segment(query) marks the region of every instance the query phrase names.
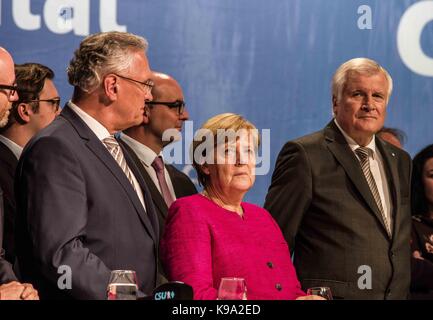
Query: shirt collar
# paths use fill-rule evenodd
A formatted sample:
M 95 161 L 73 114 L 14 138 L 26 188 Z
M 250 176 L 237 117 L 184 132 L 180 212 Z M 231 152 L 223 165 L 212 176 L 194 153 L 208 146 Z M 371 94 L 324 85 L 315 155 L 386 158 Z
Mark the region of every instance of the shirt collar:
M 162 152 L 159 153 L 161 154 L 156 154 L 152 149 L 131 137 L 123 133 L 120 133 L 120 139 L 121 139 L 129 146 L 134 150 L 140 160 L 149 168 L 157 156 L 161 156 L 163 158 Z
M 15 156 L 18 160 L 19 159 L 22 153 L 23 149 L 24 148 L 17 144 L 13 141 L 2 135 L 0 135 L 0 141 L 4 143 L 11 151 Z
M 78 106 L 71 101 L 70 102 L 69 100 L 68 105 L 85 123 L 95 134 L 98 138 L 98 139 L 102 141 L 104 139 L 110 136 L 111 136 L 108 130 L 99 122 L 84 111 Z
M 354 151 L 358 148 L 361 147 L 357 142 L 346 133 L 338 123 L 336 119 L 334 117 L 334 122 L 339 129 L 343 135 L 352 151 Z M 370 142 L 366 147 L 372 150 L 372 154 L 373 158 L 374 159 L 376 155 L 376 148 L 375 137 L 374 135 Z

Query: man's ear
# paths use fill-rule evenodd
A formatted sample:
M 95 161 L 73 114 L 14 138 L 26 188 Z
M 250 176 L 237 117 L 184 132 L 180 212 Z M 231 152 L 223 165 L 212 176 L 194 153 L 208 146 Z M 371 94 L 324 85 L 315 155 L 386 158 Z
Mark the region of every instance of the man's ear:
M 31 104 L 24 103 L 20 103 L 17 108 L 17 113 L 21 121 L 17 121 L 23 124 L 30 122 L 31 115 L 33 114 L 33 111 L 30 105 Z
M 117 77 L 113 75 L 109 75 L 111 76 L 106 76 L 103 81 L 103 85 L 105 94 L 111 102 L 112 101 L 116 101 L 118 96 L 118 84 Z
M 148 124 L 150 121 L 150 110 L 148 106 L 146 104 L 144 107 L 143 118 L 143 122 L 144 124 Z
M 337 102 L 337 98 L 334 94 L 332 97 L 332 104 L 334 117 L 337 113 L 337 106 L 338 106 Z

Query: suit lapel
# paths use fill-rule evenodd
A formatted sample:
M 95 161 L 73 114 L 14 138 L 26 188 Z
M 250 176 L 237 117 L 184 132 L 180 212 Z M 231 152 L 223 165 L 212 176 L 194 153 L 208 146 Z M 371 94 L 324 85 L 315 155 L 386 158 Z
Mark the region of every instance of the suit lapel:
M 394 214 L 395 215 L 391 215 L 392 220 L 393 224 L 392 231 L 393 235 L 395 232 L 395 228 L 398 224 L 396 222 L 400 217 L 400 189 L 396 187 L 400 185 L 399 178 L 398 170 L 395 156 L 397 155 L 386 145 L 380 139 L 376 138 L 376 144 L 381 154 L 384 161 L 385 172 L 386 172 L 388 178 L 387 180 L 392 201 L 392 206 Z
M 153 201 L 155 205 L 164 218 L 166 217 L 168 209 L 166 204 L 162 196 L 151 178 L 136 154 L 126 143 L 121 140 L 119 140 L 120 143 L 129 154 L 136 165 L 140 173 L 149 189 Z
M 359 162 L 355 155 L 350 148 L 346 140 L 335 124 L 333 120 L 325 129 L 325 136 L 328 142 L 328 148 L 333 154 L 357 189 L 377 218 L 380 222 L 386 233 L 386 228 L 380 211 L 369 187 Z
M 147 209 L 147 213 L 143 211 L 145 216 L 141 218 L 147 218 L 146 221 L 150 220 L 152 227 L 153 234 L 152 235 L 155 242 L 158 248 L 159 238 L 159 223 L 157 218 L 153 201 L 148 185 L 144 180 L 141 174 L 139 169 L 132 158 L 129 152 L 124 148 L 122 144 L 120 144 L 120 139 L 118 141 L 122 148 L 125 158 L 130 169 L 135 176 L 142 190 L 145 204 Z M 140 204 L 142 209 L 141 202 Z
M 183 197 L 184 196 L 183 192 L 182 192 L 185 187 L 185 186 L 183 182 L 180 178 L 178 173 L 174 167 L 170 165 L 167 165 L 165 166 L 170 177 L 176 197 L 177 198 Z
M 156 243 L 158 238 L 155 236 L 152 224 L 154 224 L 149 219 L 136 193 L 128 179 L 118 164 L 94 133 L 90 129 L 68 106 L 65 106 L 62 111 L 61 115 L 75 128 L 80 137 L 84 140 L 87 147 L 93 153 L 94 153 L 107 168 L 121 185 L 125 190 L 127 194 L 134 206 L 143 224 Z M 129 159 L 125 156 L 127 163 Z M 137 174 L 133 171 L 134 175 Z M 145 193 L 144 189 L 142 193 Z

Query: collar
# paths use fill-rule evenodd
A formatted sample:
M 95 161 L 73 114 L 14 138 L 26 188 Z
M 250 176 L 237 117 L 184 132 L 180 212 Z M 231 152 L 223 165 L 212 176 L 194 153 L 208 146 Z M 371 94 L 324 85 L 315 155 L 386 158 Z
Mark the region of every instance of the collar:
M 131 137 L 127 135 L 122 132 L 121 134 L 120 132 L 120 139 L 121 139 L 129 146 L 134 150 L 139 159 L 143 162 L 146 167 L 150 167 L 154 160 L 157 156 L 161 156 L 164 159 L 162 152 L 159 153 L 161 154 L 156 154 L 152 149 Z
M 346 133 L 338 123 L 336 119 L 334 117 L 334 122 L 343 135 L 352 151 L 355 152 L 356 149 L 360 147 L 361 147 L 357 142 Z M 375 137 L 374 135 L 370 142 L 366 147 L 372 150 L 372 156 L 374 160 L 376 156 L 376 148 Z
M 99 122 L 84 111 L 78 106 L 70 101 L 68 101 L 68 105 L 85 123 L 94 133 L 98 138 L 98 139 L 102 141 L 104 139 L 110 136 L 110 134 L 108 130 Z
M 0 135 L 0 141 L 2 142 L 10 149 L 17 159 L 19 159 L 22 153 L 23 149 L 24 148 L 20 146 L 13 141 L 6 137 L 2 135 Z

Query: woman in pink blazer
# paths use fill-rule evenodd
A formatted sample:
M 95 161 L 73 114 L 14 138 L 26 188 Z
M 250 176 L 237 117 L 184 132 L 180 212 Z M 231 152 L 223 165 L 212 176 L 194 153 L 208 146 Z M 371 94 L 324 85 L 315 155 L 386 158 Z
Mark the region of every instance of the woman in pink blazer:
M 248 300 L 295 299 L 321 299 L 315 296 L 306 297 L 300 286 L 292 263 L 288 246 L 277 224 L 265 209 L 242 201 L 245 194 L 253 185 L 255 178 L 255 156 L 259 141 L 257 130 L 252 124 L 240 116 L 233 114 L 222 114 L 209 119 L 201 129 L 209 129 L 206 140 L 194 141 L 193 147 L 194 155 L 194 166 L 197 171 L 199 181 L 204 187 L 203 193 L 179 199 L 171 205 L 166 222 L 165 231 L 160 245 L 162 262 L 169 279 L 185 282 L 193 287 L 194 299 L 212 300 L 217 298 L 220 281 L 224 277 L 237 277 L 246 279 Z M 224 139 L 218 145 L 217 133 L 219 129 L 232 130 L 237 134 L 233 139 Z

